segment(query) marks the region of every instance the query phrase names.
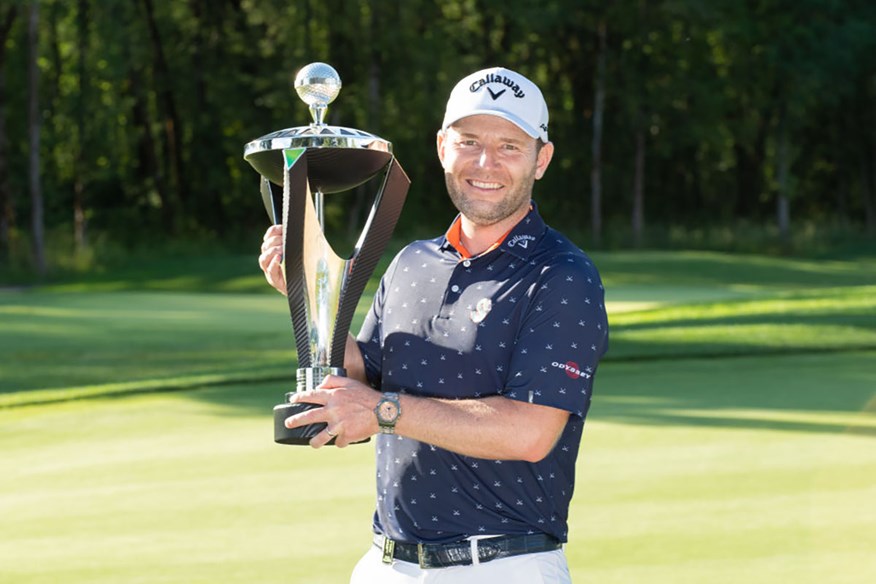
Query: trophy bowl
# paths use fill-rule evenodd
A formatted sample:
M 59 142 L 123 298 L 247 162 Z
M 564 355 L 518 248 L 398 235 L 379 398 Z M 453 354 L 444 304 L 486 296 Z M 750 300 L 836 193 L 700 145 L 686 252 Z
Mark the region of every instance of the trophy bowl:
M 249 143 L 245 146 L 244 157 L 256 171 L 276 185 L 282 186 L 284 182 L 284 170 L 283 149 L 306 148 L 311 188 L 324 194 L 342 192 L 363 184 L 378 174 L 392 159 L 391 143 L 366 132 L 342 127 L 322 126 L 307 126 L 286 129 L 271 133 Z

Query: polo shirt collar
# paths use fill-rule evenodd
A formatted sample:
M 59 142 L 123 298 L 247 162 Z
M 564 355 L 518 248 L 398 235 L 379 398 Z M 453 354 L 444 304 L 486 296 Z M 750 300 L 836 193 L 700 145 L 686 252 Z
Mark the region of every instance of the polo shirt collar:
M 512 254 L 524 260 L 528 259 L 543 236 L 546 230 L 546 225 L 538 212 L 535 202 L 533 200 L 529 213 L 511 230 L 502 243 L 499 249 Z
M 541 239 L 546 229 L 546 225 L 538 212 L 536 203 L 531 201 L 531 207 L 527 215 L 510 230 L 499 244 L 491 248 L 487 253 L 497 248 L 525 260 L 531 255 L 537 242 Z M 459 253 L 448 238 L 449 228 L 442 238 L 440 245 L 441 251 L 452 251 Z M 459 214 L 451 224 L 451 229 L 461 219 Z

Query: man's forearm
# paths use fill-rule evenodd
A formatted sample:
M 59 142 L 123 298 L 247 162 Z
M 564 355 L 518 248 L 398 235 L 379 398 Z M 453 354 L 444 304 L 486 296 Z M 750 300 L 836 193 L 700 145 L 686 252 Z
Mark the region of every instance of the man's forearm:
M 346 341 L 346 345 L 344 363 L 347 377 L 354 379 L 367 385 L 368 384 L 365 369 L 364 359 L 355 337 L 348 333 Z
M 463 455 L 486 459 L 538 461 L 545 457 L 555 445 L 565 426 L 569 413 L 555 408 L 520 402 L 499 396 L 478 399 L 448 400 L 402 395 L 400 399 L 402 413 L 396 428 L 398 434 L 440 447 Z

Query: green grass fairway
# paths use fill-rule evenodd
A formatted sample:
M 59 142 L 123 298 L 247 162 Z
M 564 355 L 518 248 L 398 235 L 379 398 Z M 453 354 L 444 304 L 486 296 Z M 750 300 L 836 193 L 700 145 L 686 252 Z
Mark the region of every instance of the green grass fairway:
M 746 583 L 871 583 L 876 572 L 873 538 L 876 526 L 876 392 L 876 351 L 857 353 L 686 361 L 625 364 L 606 367 L 600 380 L 602 393 L 595 400 L 579 463 L 579 481 L 572 513 L 573 537 L 569 548 L 573 574 L 578 582 Z
M 871 539 L 876 521 L 876 421 L 868 398 L 876 387 L 875 352 L 711 360 L 614 364 L 604 369 L 583 445 L 567 552 L 577 582 L 737 582 L 866 583 L 876 571 Z M 373 445 L 318 451 L 272 444 L 269 411 L 282 387 L 261 383 L 0 410 L 0 582 L 179 583 L 214 582 L 344 582 L 367 542 L 372 508 Z
M 326 582 L 343 581 L 355 560 L 367 547 L 371 501 L 372 449 L 368 446 L 320 451 L 273 445 L 269 412 L 281 389 L 272 385 L 240 385 L 186 392 L 146 394 L 119 399 L 100 399 L 0 410 L 0 442 L 3 446 L 0 484 L 0 583 L 58 582 L 125 583 Z
M 264 283 L 235 260 L 228 276 L 213 262 L 204 281 L 185 277 L 184 265 L 139 280 L 109 275 L 89 282 L 28 291 L 0 291 L 0 583 L 343 583 L 369 543 L 373 499 L 373 444 L 319 450 L 273 445 L 271 408 L 291 386 L 295 367 L 291 328 L 282 296 L 264 293 Z M 612 332 L 610 352 L 599 371 L 593 405 L 583 438 L 567 551 L 575 583 L 734 584 L 738 583 L 867 584 L 876 580 L 876 267 L 872 258 L 822 262 L 702 253 L 621 253 L 596 258 L 606 283 Z M 205 281 L 223 294 L 197 290 Z
M 0 403 L 4 400 L 34 401 L 130 390 L 199 385 L 236 378 L 243 379 L 267 375 L 278 378 L 294 374 L 294 346 L 288 313 L 284 316 L 284 301 L 280 295 L 211 295 L 189 292 L 131 292 L 99 293 L 34 291 L 25 293 L 0 294 L 0 317 L 3 321 L 0 343 Z

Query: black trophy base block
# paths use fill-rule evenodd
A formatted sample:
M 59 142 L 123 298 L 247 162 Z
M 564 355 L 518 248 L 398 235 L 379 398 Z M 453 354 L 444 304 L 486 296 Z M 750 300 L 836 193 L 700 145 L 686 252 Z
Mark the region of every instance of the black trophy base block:
M 309 445 L 310 440 L 326 428 L 326 423 L 317 423 L 291 429 L 285 427 L 286 418 L 321 406 L 317 404 L 299 403 L 285 403 L 274 406 L 274 441 L 279 444 L 290 445 Z M 334 445 L 336 439 L 332 438 L 326 445 Z M 357 444 L 369 442 L 370 438 L 355 443 Z

